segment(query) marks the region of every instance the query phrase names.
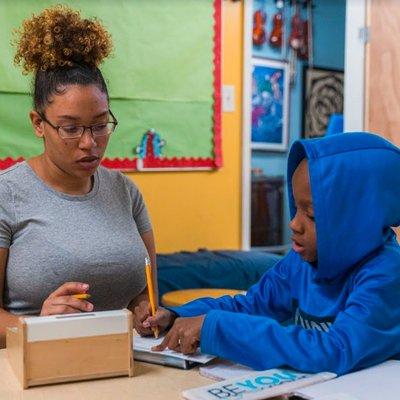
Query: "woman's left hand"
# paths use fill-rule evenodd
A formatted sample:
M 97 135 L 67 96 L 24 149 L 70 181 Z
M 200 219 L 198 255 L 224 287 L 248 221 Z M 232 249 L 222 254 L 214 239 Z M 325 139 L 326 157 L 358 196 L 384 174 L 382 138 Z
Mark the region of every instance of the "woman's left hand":
M 195 317 L 177 318 L 162 342 L 157 346 L 153 347 L 152 350 L 157 351 L 162 351 L 167 348 L 185 354 L 191 354 L 196 352 L 198 347 L 200 344 L 200 337 L 202 326 L 204 321 L 205 315 L 201 315 Z

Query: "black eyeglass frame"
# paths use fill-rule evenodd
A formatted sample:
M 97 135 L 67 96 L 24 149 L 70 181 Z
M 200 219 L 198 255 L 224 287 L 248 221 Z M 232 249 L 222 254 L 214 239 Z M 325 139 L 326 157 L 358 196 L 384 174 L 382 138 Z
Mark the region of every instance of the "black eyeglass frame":
M 110 108 L 108 111 L 111 116 L 113 120 L 114 121 L 108 121 L 107 124 L 111 124 L 110 123 L 114 124 L 114 126 L 113 130 L 109 133 L 101 135 L 95 134 L 94 134 L 92 130 L 96 125 L 100 125 L 102 124 L 97 124 L 88 126 L 82 125 L 65 125 L 61 126 L 57 125 L 53 125 L 45 116 L 44 114 L 38 111 L 36 111 L 43 121 L 49 124 L 53 129 L 57 130 L 58 135 L 63 139 L 76 139 L 81 138 L 86 130 L 87 129 L 89 129 L 91 133 L 92 137 L 100 137 L 108 135 L 110 135 L 115 131 L 117 124 L 118 126 L 118 121 L 112 112 Z M 84 128 L 82 132 L 79 136 L 71 137 L 65 137 L 60 134 L 59 129 L 62 128 L 71 127 L 73 126 L 77 128 Z

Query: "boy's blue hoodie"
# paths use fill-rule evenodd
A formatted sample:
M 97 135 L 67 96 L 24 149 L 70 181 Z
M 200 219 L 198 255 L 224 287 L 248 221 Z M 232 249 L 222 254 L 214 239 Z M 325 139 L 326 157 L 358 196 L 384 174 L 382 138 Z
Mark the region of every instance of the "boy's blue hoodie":
M 225 296 L 218 299 L 204 298 L 173 309 L 179 316 L 192 316 L 206 314 L 201 332 L 201 351 L 219 356 L 258 369 L 286 366 L 309 372 L 330 371 L 340 374 L 372 365 L 400 354 L 400 248 L 391 227 L 400 225 L 400 150 L 379 136 L 365 133 L 348 133 L 317 139 L 296 141 L 290 150 L 288 165 L 288 184 L 290 211 L 292 219 L 296 212 L 291 185 L 294 170 L 305 156 L 308 163 L 317 235 L 318 262 L 311 264 L 303 260 L 292 250 L 243 295 Z M 292 324 L 285 326 L 281 324 L 291 318 Z

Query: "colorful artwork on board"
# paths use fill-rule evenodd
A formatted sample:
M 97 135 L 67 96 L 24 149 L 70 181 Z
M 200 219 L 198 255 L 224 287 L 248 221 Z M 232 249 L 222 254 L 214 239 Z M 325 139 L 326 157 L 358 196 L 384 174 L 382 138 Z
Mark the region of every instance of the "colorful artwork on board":
M 165 141 L 161 137 L 154 129 L 149 129 L 143 136 L 140 144 L 136 147 L 135 151 L 140 159 L 158 157 L 156 158 L 162 157 L 162 148 L 166 145 Z

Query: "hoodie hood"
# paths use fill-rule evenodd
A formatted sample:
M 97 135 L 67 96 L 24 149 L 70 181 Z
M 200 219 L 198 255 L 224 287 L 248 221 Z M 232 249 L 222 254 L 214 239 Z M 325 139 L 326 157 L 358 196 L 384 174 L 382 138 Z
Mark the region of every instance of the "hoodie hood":
M 290 214 L 292 219 L 296 212 L 292 187 L 292 175 L 303 158 L 307 158 L 317 234 L 317 264 L 315 279 L 332 280 L 339 279 L 381 246 L 395 234 L 389 227 L 400 225 L 400 149 L 379 136 L 367 133 L 344 133 L 317 139 L 296 141 L 291 148 L 288 163 L 288 187 Z

